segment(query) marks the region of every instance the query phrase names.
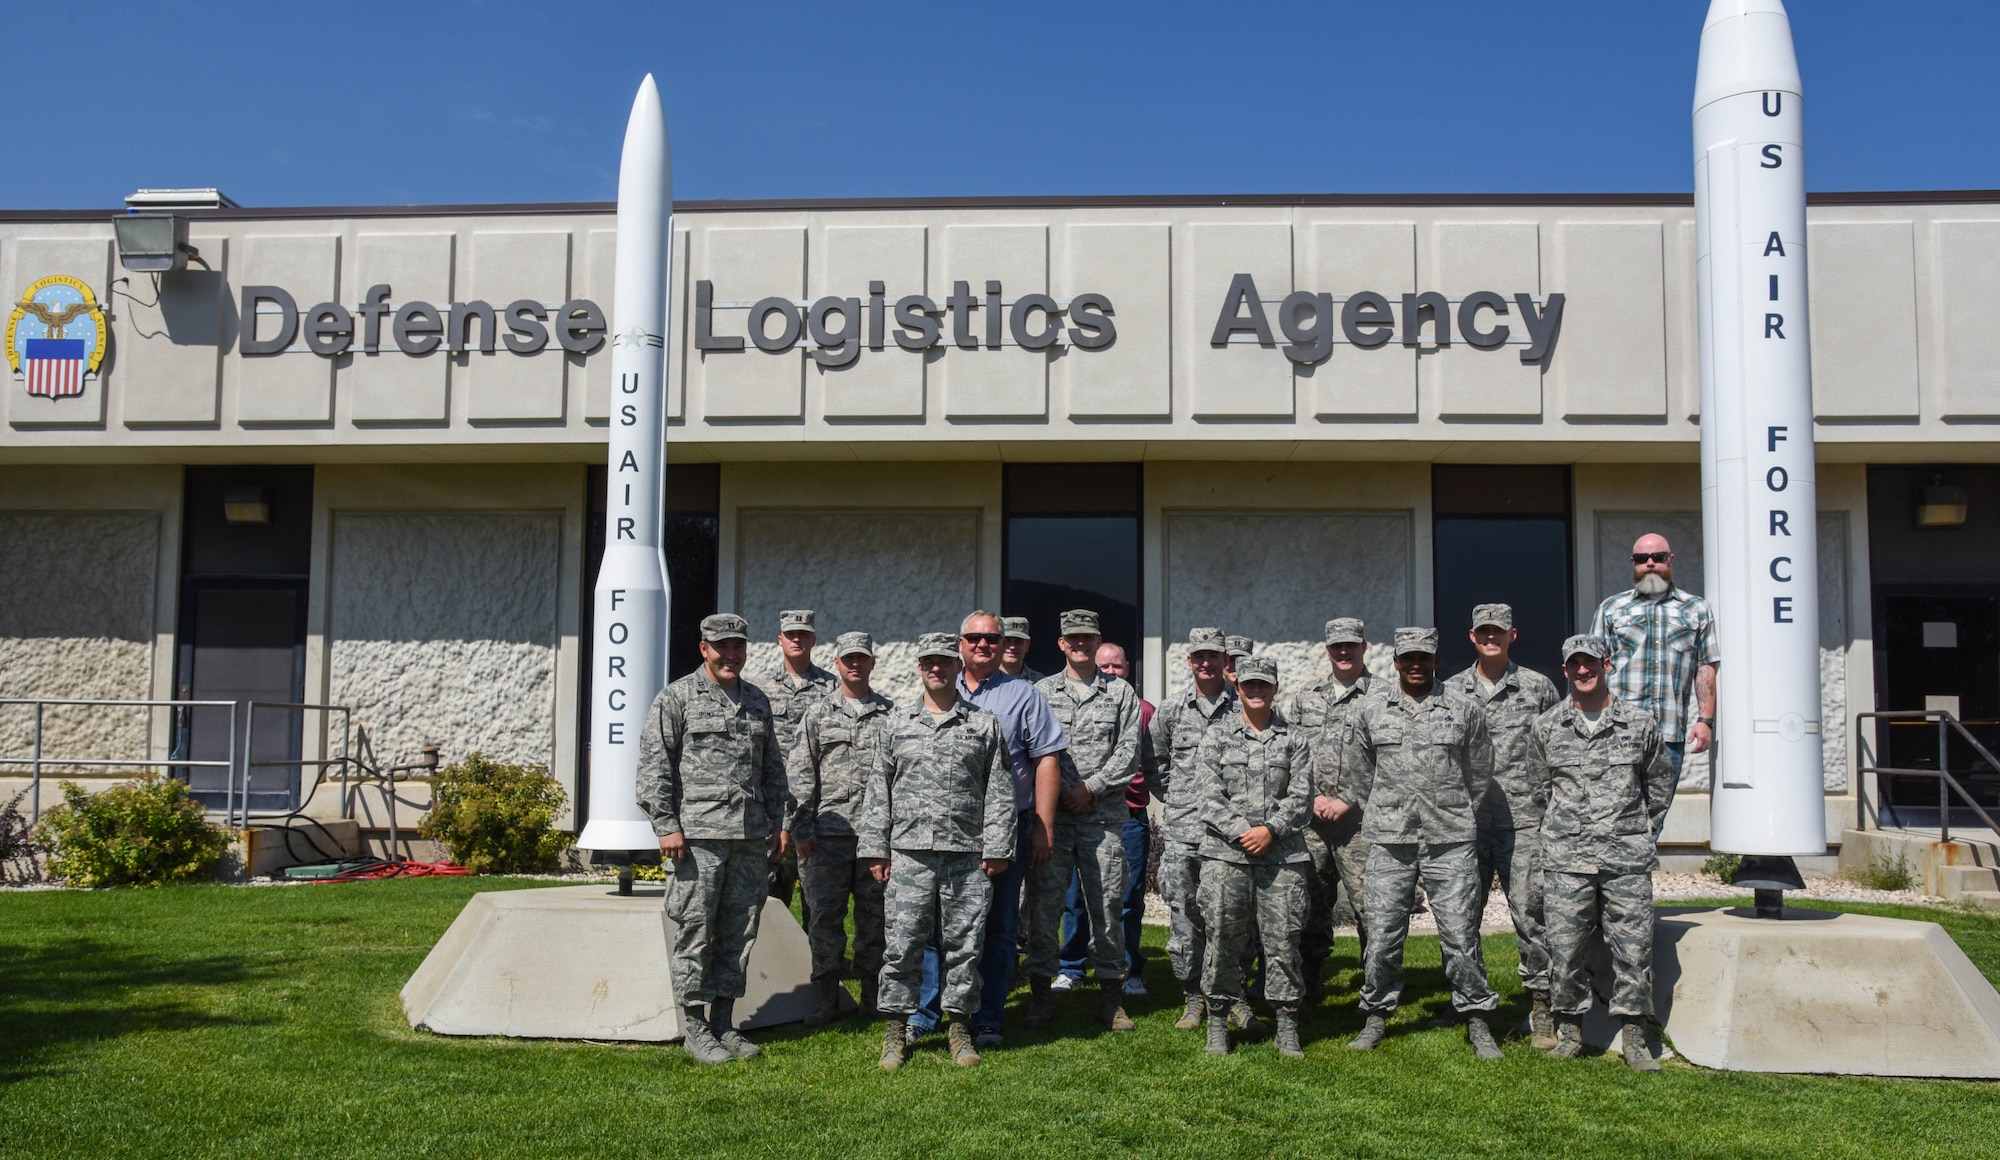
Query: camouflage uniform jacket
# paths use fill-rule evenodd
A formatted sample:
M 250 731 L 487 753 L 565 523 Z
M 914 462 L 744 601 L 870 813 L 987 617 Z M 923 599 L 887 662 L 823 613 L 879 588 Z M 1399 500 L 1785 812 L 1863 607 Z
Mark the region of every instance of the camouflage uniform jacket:
M 641 740 L 636 785 L 637 805 L 648 815 L 657 834 L 664 836 L 679 832 L 689 839 L 752 839 L 768 837 L 790 811 L 785 765 L 776 741 L 767 698 L 754 684 L 739 680 L 734 700 L 710 677 L 705 666 L 668 684 L 653 702 Z
M 1280 711 L 1292 725 L 1303 733 L 1313 753 L 1316 793 L 1354 803 L 1352 792 L 1345 792 L 1342 778 L 1346 739 L 1354 715 L 1366 697 L 1380 692 L 1381 684 L 1364 672 L 1352 685 L 1343 690 L 1330 675 L 1315 683 L 1285 697 L 1281 702 Z
M 1439 686 L 1421 701 L 1411 700 L 1396 683 L 1386 683 L 1381 693 L 1364 699 L 1351 724 L 1343 758 L 1343 787 L 1366 812 L 1360 836 L 1374 843 L 1448 843 L 1474 840 L 1477 836 L 1476 814 L 1492 780 L 1493 748 L 1483 710 L 1477 702 Z
M 1310 820 L 1313 791 L 1310 749 L 1302 733 L 1275 713 L 1269 727 L 1259 734 L 1237 712 L 1216 722 L 1203 739 L 1197 760 L 1202 835 L 1200 855 L 1207 858 L 1250 865 L 1309 861 L 1303 832 Z M 1262 855 L 1252 856 L 1238 844 L 1241 833 L 1259 824 L 1269 828 L 1274 840 Z
M 814 664 L 804 676 L 795 676 L 781 664 L 779 670 L 756 680 L 757 685 L 768 696 L 780 750 L 789 754 L 796 739 L 797 732 L 807 710 L 822 699 L 840 696 L 838 677 Z
M 1191 684 L 1155 711 L 1148 733 L 1156 762 L 1155 770 L 1148 773 L 1148 786 L 1163 805 L 1165 833 L 1169 840 L 1192 846 L 1201 843 L 1201 780 L 1198 759 L 1202 740 L 1218 723 L 1238 714 L 1236 692 L 1224 683 L 1211 709 L 1204 709 L 1199 691 Z
M 1530 730 L 1538 718 L 1562 699 L 1554 684 L 1540 673 L 1510 662 L 1506 673 L 1489 696 L 1481 690 L 1476 664 L 1446 681 L 1444 686 L 1483 705 L 1494 747 L 1494 787 L 1480 807 L 1480 820 L 1499 829 L 1533 830 L 1540 825 L 1541 813 L 1525 771 Z
M 887 745 L 879 751 L 867 786 L 859 829 L 858 856 L 865 859 L 888 859 L 891 849 L 979 853 L 983 858 L 1013 859 L 1017 825 L 1013 782 L 997 717 L 961 699 L 939 724 L 920 701 L 914 709 L 889 714 Z
M 1675 778 L 1655 717 L 1637 706 L 1612 696 L 1594 728 L 1569 700 L 1543 714 L 1531 728 L 1526 773 L 1544 810 L 1541 825 L 1540 859 L 1542 867 L 1560 872 L 1650 872 L 1658 868 L 1656 840 L 1674 796 Z
M 1093 678 L 1084 697 L 1078 698 L 1067 671 L 1045 678 L 1034 686 L 1048 702 L 1068 741 L 1068 748 L 1059 758 L 1064 785 L 1083 783 L 1093 794 L 1094 806 L 1088 814 L 1074 815 L 1058 809 L 1057 824 L 1122 824 L 1129 817 L 1124 794 L 1138 767 L 1140 711 L 1138 695 L 1128 683 L 1099 671 Z
M 823 836 L 852 837 L 856 832 L 868 780 L 880 752 L 886 747 L 893 702 L 876 692 L 857 700 L 837 692 L 811 705 L 805 712 L 786 763 L 796 807 L 789 826 L 795 841 L 811 841 Z

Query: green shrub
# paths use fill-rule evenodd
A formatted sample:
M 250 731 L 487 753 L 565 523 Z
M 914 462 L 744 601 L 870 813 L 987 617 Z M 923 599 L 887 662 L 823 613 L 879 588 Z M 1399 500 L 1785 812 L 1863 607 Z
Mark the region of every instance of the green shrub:
M 1878 856 L 1871 856 L 1868 866 L 1847 873 L 1850 880 L 1867 889 L 1887 891 L 1903 891 L 1911 889 L 1916 885 L 1916 877 L 1914 869 L 1903 852 L 1899 850 L 1893 860 L 1885 862 Z
M 527 873 L 551 871 L 559 867 L 562 853 L 574 843 L 574 835 L 552 828 L 566 801 L 566 794 L 544 765 L 527 766 L 497 763 L 476 752 L 440 772 L 433 781 L 433 805 L 419 827 L 422 835 L 443 845 L 452 860 L 479 873 Z
M 76 887 L 154 886 L 209 878 L 231 842 L 225 829 L 208 821 L 204 808 L 190 796 L 184 783 L 161 774 L 155 774 L 93 794 L 72 782 L 60 783 L 64 802 L 48 811 L 35 828 L 35 837 L 48 852 L 47 873 Z
M 1703 862 L 1702 873 L 1726 883 L 1731 882 L 1741 863 L 1741 856 L 1736 854 L 1720 853 L 1713 853 Z

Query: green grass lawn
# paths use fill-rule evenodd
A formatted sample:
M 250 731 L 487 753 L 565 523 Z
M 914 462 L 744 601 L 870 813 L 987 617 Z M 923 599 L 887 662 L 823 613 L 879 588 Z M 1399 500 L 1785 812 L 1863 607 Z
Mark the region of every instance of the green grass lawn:
M 699 1070 L 676 1048 L 440 1038 L 409 1029 L 396 993 L 474 891 L 539 886 L 521 881 L 415 880 L 289 889 L 175 888 L 151 891 L 0 894 L 0 1156 L 568 1156 L 611 1157 L 779 1154 L 843 1158 L 1151 1153 L 1174 1156 L 1616 1154 L 1624 1157 L 1993 1155 L 2000 1144 L 2000 1086 L 1979 1083 L 1770 1076 L 1709 1072 L 1671 1061 L 1659 1076 L 1634 1076 L 1613 1057 L 1559 1063 L 1515 1041 L 1503 1063 L 1479 1064 L 1456 1031 L 1420 1029 L 1445 1003 L 1436 939 L 1411 939 L 1411 995 L 1383 1049 L 1361 1055 L 1341 1045 L 1357 1029 L 1355 943 L 1337 946 L 1327 1004 L 1306 1019 L 1307 1060 L 1285 1061 L 1262 1039 L 1221 1060 L 1204 1055 L 1200 1033 L 1173 1030 L 1179 999 L 1150 926 L 1149 998 L 1135 1001 L 1138 1034 L 1113 1036 L 1090 1023 L 1093 992 L 1059 999 L 1060 1020 L 1048 1033 L 1017 1032 L 976 1071 L 950 1067 L 938 1036 L 898 1075 L 876 1070 L 880 1025 L 852 1020 L 826 1031 L 767 1031 L 764 1060 Z M 2000 978 L 2000 914 L 1855 906 L 1861 911 L 1941 921 L 1989 978 Z M 1487 938 L 1488 965 L 1512 1023 L 1525 1015 L 1510 937 Z

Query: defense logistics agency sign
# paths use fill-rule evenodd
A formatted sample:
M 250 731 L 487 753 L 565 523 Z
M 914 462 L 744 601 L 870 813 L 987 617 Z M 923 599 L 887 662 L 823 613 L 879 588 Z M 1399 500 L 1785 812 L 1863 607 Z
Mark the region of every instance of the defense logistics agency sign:
M 105 354 L 107 333 L 105 320 L 90 288 L 82 280 L 66 275 L 51 275 L 32 284 L 7 318 L 4 341 L 6 355 L 11 372 L 24 378 L 27 394 L 52 399 L 83 394 L 86 376 L 95 375 Z

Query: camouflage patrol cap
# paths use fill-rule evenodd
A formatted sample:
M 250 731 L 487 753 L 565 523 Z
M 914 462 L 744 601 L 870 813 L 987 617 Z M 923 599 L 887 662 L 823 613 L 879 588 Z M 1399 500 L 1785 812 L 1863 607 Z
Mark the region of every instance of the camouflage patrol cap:
M 835 653 L 836 658 L 844 657 L 855 654 L 863 654 L 871 657 L 875 656 L 870 633 L 855 631 L 840 634 L 837 639 Z
M 1189 632 L 1188 647 L 1190 653 L 1206 651 L 1223 652 L 1227 650 L 1227 638 L 1220 628 L 1208 627 L 1196 627 Z
M 930 632 L 920 635 L 917 644 L 917 657 L 920 661 L 925 658 L 935 656 L 944 656 L 955 660 L 960 659 L 956 634 L 947 632 Z
M 719 612 L 706 617 L 700 622 L 701 639 L 706 642 L 715 642 L 731 639 L 748 639 L 748 624 L 744 618 L 734 613 Z
M 1415 627 L 1398 627 L 1394 634 L 1394 655 L 1399 657 L 1407 653 L 1427 653 L 1435 655 L 1438 651 L 1439 643 L 1439 634 L 1437 628 Z
M 1513 613 L 1510 605 L 1503 603 L 1487 603 L 1476 605 L 1472 612 L 1471 628 L 1476 629 L 1488 626 L 1509 630 L 1513 629 Z
M 1261 681 L 1275 686 L 1278 682 L 1276 661 L 1271 657 L 1250 655 L 1239 659 L 1236 668 L 1238 682 Z
M 1025 640 L 1032 640 L 1030 621 L 1027 617 L 1001 617 L 1001 622 L 1002 637 Z
M 779 632 L 800 631 L 815 632 L 815 611 L 810 609 L 799 609 L 797 610 L 784 610 L 779 613 Z
M 1254 643 L 1250 637 L 1238 635 L 1229 635 L 1224 637 L 1225 643 L 1225 651 L 1228 656 L 1239 660 L 1252 655 Z
M 1611 651 L 1608 641 L 1601 636 L 1586 634 L 1576 634 L 1565 639 L 1562 646 L 1562 663 L 1567 664 L 1573 655 L 1584 654 L 1600 659 L 1608 659 Z
M 1101 635 L 1100 620 L 1097 612 L 1084 609 L 1076 609 L 1063 612 L 1060 617 L 1060 634 L 1066 636 L 1089 635 Z
M 1325 643 L 1330 645 L 1341 643 L 1358 643 L 1365 644 L 1365 627 L 1362 619 L 1350 617 L 1338 617 L 1325 622 Z

